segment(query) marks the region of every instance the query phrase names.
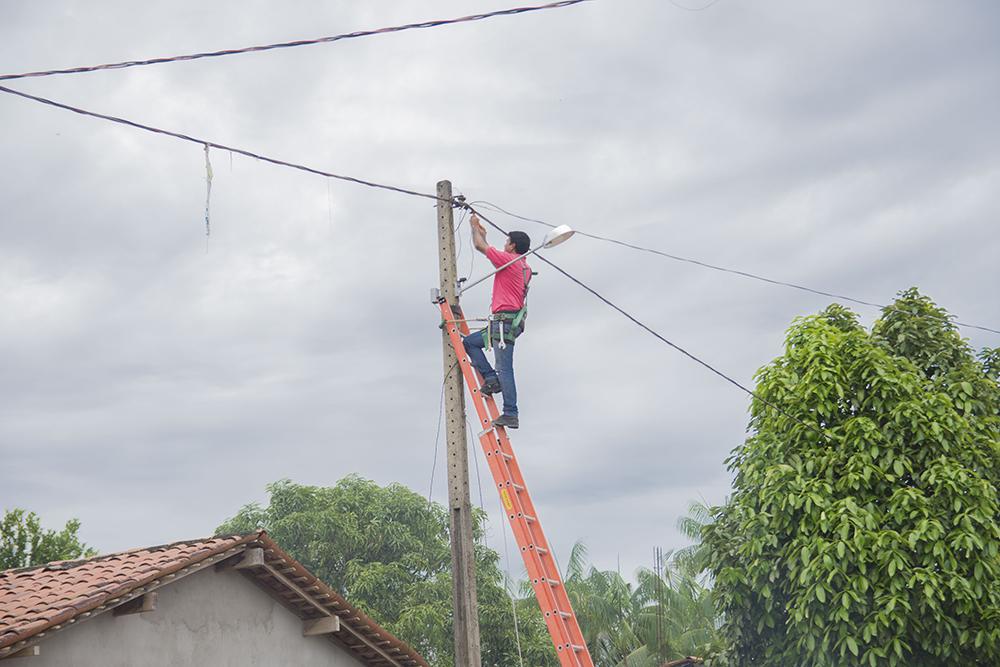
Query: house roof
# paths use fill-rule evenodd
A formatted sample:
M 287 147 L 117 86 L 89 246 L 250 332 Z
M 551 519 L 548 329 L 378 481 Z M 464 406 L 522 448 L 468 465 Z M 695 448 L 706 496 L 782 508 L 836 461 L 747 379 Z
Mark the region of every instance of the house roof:
M 233 567 L 303 620 L 312 620 L 328 616 L 339 618 L 339 630 L 328 635 L 331 640 L 349 650 L 365 664 L 375 666 L 428 667 L 424 659 L 410 647 L 389 633 L 312 574 L 279 547 L 264 531 L 242 535 L 222 536 L 139 549 L 75 561 L 56 561 L 46 565 L 0 572 L 0 659 L 39 642 L 50 634 L 120 606 L 151 591 L 210 566 L 220 569 Z

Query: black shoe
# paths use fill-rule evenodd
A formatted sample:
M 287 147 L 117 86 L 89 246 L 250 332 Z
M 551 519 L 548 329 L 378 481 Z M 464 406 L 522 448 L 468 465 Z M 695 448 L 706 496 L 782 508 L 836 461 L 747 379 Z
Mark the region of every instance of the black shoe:
M 506 428 L 515 429 L 519 428 L 518 416 L 514 415 L 503 414 L 491 423 L 495 427 L 501 426 Z
M 482 395 L 487 396 L 501 392 L 502 388 L 499 379 L 494 377 L 484 380 L 484 381 L 480 391 Z

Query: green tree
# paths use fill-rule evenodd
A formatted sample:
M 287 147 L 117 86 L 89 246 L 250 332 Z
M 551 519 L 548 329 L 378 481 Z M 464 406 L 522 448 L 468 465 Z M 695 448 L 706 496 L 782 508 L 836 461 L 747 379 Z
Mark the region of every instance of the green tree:
M 249 504 L 217 529 L 218 534 L 241 533 L 263 528 L 292 556 L 389 630 L 419 651 L 431 664 L 447 667 L 453 665 L 452 603 L 447 510 L 399 484 L 383 487 L 356 476 L 345 477 L 332 487 L 303 486 L 284 480 L 269 485 L 270 503 L 265 507 Z M 498 554 L 482 545 L 483 514 L 474 514 L 479 612 L 484 665 L 518 665 L 512 606 L 498 563 Z M 540 616 L 536 620 L 527 615 L 518 626 L 522 646 L 543 647 L 538 633 L 548 637 Z M 546 653 L 530 665 L 558 665 L 550 642 Z
M 987 350 L 976 357 L 943 310 L 913 289 L 903 292 L 867 333 L 850 311 L 834 304 L 818 315 L 797 320 L 788 332 L 785 353 L 756 374 L 758 399 L 751 403 L 750 435 L 727 461 L 735 475 L 733 496 L 704 531 L 714 585 L 735 664 L 772 666 L 1000 664 L 1000 388 L 997 381 L 997 350 Z
M 709 567 L 709 559 L 710 553 L 707 545 L 703 542 L 702 537 L 706 526 L 712 522 L 712 508 L 702 501 L 691 501 L 688 507 L 688 513 L 677 520 L 677 528 L 684 535 L 693 541 L 691 545 L 680 549 L 675 552 L 673 558 L 675 568 L 685 574 L 697 580 L 704 577 Z
M 6 510 L 0 525 L 0 570 L 34 566 L 58 560 L 70 560 L 93 557 L 97 552 L 79 541 L 77 534 L 81 523 L 75 519 L 69 520 L 61 531 L 43 529 L 39 518 L 35 513 L 16 508 L 11 510 Z
M 713 657 L 725 647 L 710 589 L 680 566 L 676 558 L 659 577 L 652 570 L 642 569 L 637 573 L 636 599 L 639 610 L 636 626 L 646 654 L 656 658 L 650 667 L 657 667 L 664 661 L 690 656 Z

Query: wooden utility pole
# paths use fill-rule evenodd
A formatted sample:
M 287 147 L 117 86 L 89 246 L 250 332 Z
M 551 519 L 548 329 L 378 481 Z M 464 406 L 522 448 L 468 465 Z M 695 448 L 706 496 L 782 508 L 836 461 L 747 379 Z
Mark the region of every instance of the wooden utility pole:
M 461 371 L 447 333 L 443 331 L 442 340 L 445 378 L 444 382 L 448 471 L 448 479 L 455 646 L 455 665 L 463 667 L 481 667 L 481 655 L 470 494 L 469 484 L 464 387 Z M 437 207 L 440 274 L 440 295 L 446 299 L 457 316 L 461 317 L 456 290 L 457 277 L 452 200 L 452 185 L 448 180 L 437 183 Z

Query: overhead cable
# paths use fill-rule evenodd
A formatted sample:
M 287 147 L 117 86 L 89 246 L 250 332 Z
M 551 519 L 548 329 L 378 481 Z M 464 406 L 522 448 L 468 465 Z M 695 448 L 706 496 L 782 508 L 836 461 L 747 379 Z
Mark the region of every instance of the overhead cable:
M 0 91 L 85 116 L 101 119 L 153 133 L 172 137 L 203 146 L 216 148 L 277 165 L 365 186 L 438 201 L 437 195 L 345 175 L 338 174 L 275 158 L 219 143 L 109 115 L 91 111 L 6 87 L 0 85 Z M 580 235 L 638 250 L 648 252 L 679 261 L 791 288 L 880 308 L 887 306 L 791 283 L 775 280 L 754 274 L 683 257 L 582 231 L 576 231 Z M 511 213 L 490 202 L 477 201 L 473 204 L 482 204 L 512 217 L 550 227 L 556 227 L 552 223 Z M 955 321 L 954 325 L 1000 334 L 998 329 Z M 453 204 L 460 205 L 474 211 L 471 205 L 452 200 Z M 494 223 L 489 223 L 497 229 L 502 229 Z M 487 220 L 480 211 L 479 216 Z
M 114 70 L 142 66 L 226 56 L 329 43 L 345 40 L 416 29 L 437 27 L 483 20 L 495 17 L 513 15 L 542 10 L 564 7 L 590 1 L 591 0 L 564 0 L 541 5 L 519 7 L 450 19 L 434 20 L 309 39 L 223 50 L 118 62 L 96 65 L 21 73 L 0 75 L 0 80 L 9 80 L 91 72 L 103 70 Z
M 117 117 L 90 111 L 5 87 L 0 85 L 0 91 L 82 115 L 101 119 L 157 134 L 168 136 L 207 147 L 217 148 L 281 166 L 378 189 L 439 201 L 441 199 L 436 195 L 333 173 L 259 154 L 250 151 Z M 541 255 L 535 255 L 541 260 L 655 337 L 758 400 L 782 413 L 798 423 L 823 435 L 822 431 L 788 413 L 737 381 L 658 333 L 593 289 Z M 451 204 L 468 209 L 503 234 L 507 232 L 469 204 L 453 199 Z
M 342 175 L 255 153 L 247 150 L 144 124 L 118 117 L 91 111 L 20 91 L 0 86 L 0 91 L 86 116 L 97 118 L 153 133 L 172 137 L 203 146 L 227 151 L 266 162 L 314 174 L 370 187 L 439 201 L 437 195 L 376 182 L 350 176 Z
M 884 309 L 886 305 L 789 282 L 779 280 L 740 270 L 725 267 L 694 259 L 676 255 L 659 250 L 634 244 L 616 239 L 576 230 L 576 234 L 628 248 L 661 256 L 669 259 L 772 284 L 862 305 Z M 484 201 L 477 201 L 472 203 L 486 206 L 496 211 L 517 219 L 542 225 L 552 229 L 558 225 L 541 220 L 520 215 L 506 210 L 490 202 Z M 1000 334 L 1000 330 L 985 326 L 954 321 L 953 325 Z
M 656 338 L 757 400 L 799 424 L 817 433 L 822 437 L 830 438 L 821 428 L 804 421 L 793 415 L 776 404 L 762 397 L 756 392 L 710 364 L 662 335 L 586 284 L 540 254 L 536 253 L 536 257 L 553 268 L 574 283 L 590 293 L 601 301 Z M 471 211 L 501 233 L 507 235 L 506 231 L 469 205 Z

